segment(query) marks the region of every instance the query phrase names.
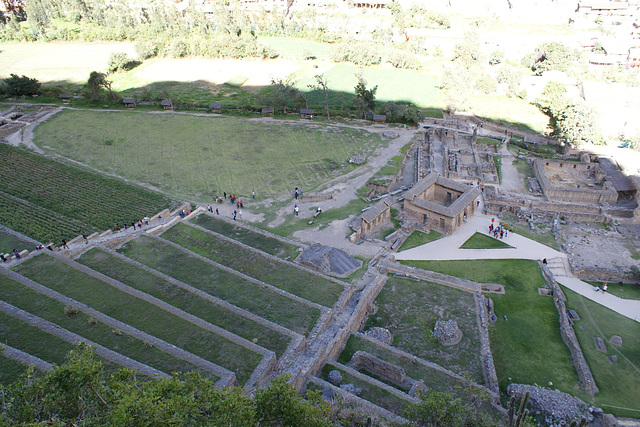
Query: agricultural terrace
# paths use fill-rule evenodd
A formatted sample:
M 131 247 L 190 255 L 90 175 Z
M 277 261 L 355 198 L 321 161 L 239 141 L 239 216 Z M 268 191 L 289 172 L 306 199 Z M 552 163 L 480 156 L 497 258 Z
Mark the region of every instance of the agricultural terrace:
M 112 327 L 96 320 L 91 316 L 79 310 L 74 314 L 62 303 L 44 294 L 38 292 L 16 281 L 0 275 L 0 300 L 5 302 L 39 317 L 80 336 L 137 361 L 145 364 L 165 373 L 197 371 L 206 376 L 212 375 L 187 361 L 180 359 L 130 335 L 123 333 L 115 333 Z M 59 363 L 57 359 L 52 359 L 47 353 L 40 351 L 36 348 L 31 348 L 29 353 L 46 361 Z M 68 350 L 69 346 L 66 342 L 57 344 L 53 347 L 59 354 L 64 355 Z M 4 377 L 0 376 L 0 382 L 5 382 Z M 25 332 L 24 339 L 29 336 Z M 21 327 L 17 334 L 21 334 Z
M 239 383 L 243 385 L 261 360 L 261 355 L 228 339 L 147 301 L 120 290 L 108 283 L 72 267 L 46 253 L 29 259 L 14 268 L 17 272 L 40 284 L 82 303 L 86 304 L 102 313 L 222 367 L 235 372 Z
M 151 295 L 184 311 L 222 328 L 275 352 L 278 357 L 285 351 L 290 340 L 287 336 L 266 327 L 227 308 L 202 297 L 147 271 L 142 268 L 99 249 L 94 248 L 82 254 L 76 261 L 131 287 Z
M 14 235 L 4 231 L 0 227 L 0 253 L 6 253 L 10 252 L 14 249 L 21 251 L 25 249 L 33 250 L 33 244 L 21 239 Z
M 221 238 L 211 233 L 197 229 L 179 222 L 161 235 L 162 237 L 211 260 L 297 296 L 327 307 L 332 307 L 344 290 L 344 286 L 318 274 L 312 273 L 293 264 L 271 258 L 260 252 L 241 245 L 234 241 Z
M 433 283 L 390 277 L 376 299 L 376 304 L 379 308 L 377 313 L 369 318 L 366 328 L 379 327 L 388 329 L 394 336 L 393 345 L 399 349 L 416 356 L 436 363 L 456 373 L 467 373 L 473 381 L 482 384 L 484 379 L 480 357 L 480 344 L 474 298 L 471 293 Z M 455 320 L 463 334 L 462 340 L 456 346 L 445 346 L 431 335 L 437 320 Z
M 547 286 L 537 262 L 528 260 L 470 260 L 468 261 L 402 261 L 403 264 L 454 276 L 483 283 L 496 283 L 504 285 L 506 291 L 504 295 L 494 294 L 490 295 L 494 303 L 494 311 L 498 318 L 497 322 L 489 325 L 489 333 L 493 357 L 501 389 L 512 383 L 545 385 L 552 381 L 553 387 L 588 401 L 589 397 L 580 387 L 576 371 L 572 363 L 569 350 L 562 340 L 559 328 L 558 313 L 551 297 L 539 295 L 537 289 Z
M 277 198 L 291 193 L 296 185 L 310 192 L 326 181 L 354 170 L 357 166 L 347 163 L 345 159 L 357 154 L 369 155 L 384 143 L 379 135 L 361 129 L 293 121 L 254 120 L 232 117 L 184 115 L 178 114 L 150 114 L 142 112 L 126 112 L 64 111 L 36 128 L 36 143 L 46 152 L 59 154 L 78 161 L 100 170 L 154 186 L 178 198 L 210 203 L 212 198 L 225 192 L 247 197 L 255 190 L 259 198 L 272 197 Z
M 300 246 L 286 242 L 274 236 L 269 236 L 262 232 L 255 231 L 241 223 L 228 221 L 221 218 L 205 214 L 201 214 L 191 220 L 192 223 L 206 229 L 248 245 L 277 257 L 288 260 L 293 260 L 297 256 Z
M 3 201 L 0 211 L 0 222 L 6 226 L 43 242 L 57 241 L 61 238 L 72 238 L 83 232 L 109 229 L 117 223 L 122 223 L 152 215 L 166 208 L 173 207 L 170 199 L 142 188 L 133 186 L 116 179 L 107 177 L 58 162 L 6 144 L 0 144 L 0 195 Z M 67 226 L 60 225 L 66 222 Z
M 177 248 L 167 241 L 143 235 L 123 245 L 117 252 L 191 286 L 295 332 L 306 335 L 311 331 L 320 315 L 320 308 L 287 297 L 263 285 L 222 268 L 214 263 L 202 259 L 192 252 Z

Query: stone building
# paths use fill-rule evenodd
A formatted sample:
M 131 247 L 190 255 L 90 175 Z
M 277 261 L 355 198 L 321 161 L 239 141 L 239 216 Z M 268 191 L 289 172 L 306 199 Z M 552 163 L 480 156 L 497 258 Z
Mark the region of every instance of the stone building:
M 481 193 L 478 188 L 441 177 L 436 173 L 431 173 L 423 179 L 417 182 L 404 196 L 404 211 L 405 217 L 421 224 L 424 229 L 433 229 L 446 234 L 452 233 L 474 213 L 476 208 L 476 200 Z
M 393 197 L 387 196 L 365 211 L 351 224 L 351 228 L 354 230 L 354 234 L 349 238 L 355 241 L 358 239 L 366 239 L 375 231 L 385 224 L 389 222 L 391 217 L 391 207 L 393 203 Z
M 608 181 L 606 171 L 597 163 L 588 163 L 572 161 L 562 161 L 543 159 L 538 159 L 534 161 L 533 170 L 536 177 L 544 194 L 549 200 L 567 203 L 588 204 L 598 204 L 602 203 L 615 204 L 618 198 L 618 193 L 612 183 Z

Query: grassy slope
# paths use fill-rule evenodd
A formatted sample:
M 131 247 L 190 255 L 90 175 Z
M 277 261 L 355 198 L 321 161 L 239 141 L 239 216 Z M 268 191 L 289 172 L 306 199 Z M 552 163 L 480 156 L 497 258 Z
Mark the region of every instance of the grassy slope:
M 600 391 L 595 397 L 595 401 L 598 406 L 602 406 L 605 411 L 613 413 L 617 416 L 622 416 L 638 418 L 640 414 L 640 323 L 634 321 L 618 314 L 567 289 L 562 288 L 567 298 L 567 306 L 577 311 L 582 320 L 575 322 L 574 329 Z M 594 337 L 601 337 L 605 340 L 608 351 L 603 353 L 595 349 Z M 608 342 L 612 335 L 618 335 L 622 337 L 623 343 L 622 347 L 616 347 Z M 616 355 L 618 359 L 618 364 L 611 364 L 605 356 Z M 632 410 L 625 410 L 620 408 L 628 408 Z
M 459 247 L 462 249 L 490 249 L 509 248 L 513 247 L 507 244 L 502 241 L 481 233 L 476 232 L 466 241 Z
M 436 240 L 442 236 L 442 234 L 434 230 L 431 230 L 427 233 L 421 232 L 423 231 L 416 230 L 408 237 L 398 250 L 399 251 L 410 249 Z
M 536 262 L 527 260 L 476 260 L 472 261 L 406 261 L 402 263 L 480 282 L 499 283 L 504 285 L 506 293 L 502 295 L 489 295 L 493 300 L 498 321 L 489 326 L 491 346 L 500 386 L 504 390 L 509 383 L 515 383 L 547 385 L 550 380 L 556 388 L 583 398 L 587 396 L 580 390 L 577 375 L 571 361 L 570 354 L 560 335 L 557 311 L 552 299 L 538 294 L 537 288 L 546 285 Z
M 151 115 L 140 112 L 118 113 L 107 113 L 87 111 L 66 111 L 36 128 L 36 142 L 46 149 L 83 162 L 104 171 L 153 185 L 181 199 L 187 198 L 210 202 L 212 198 L 225 192 L 245 196 L 245 203 L 253 190 L 263 197 L 279 196 L 297 186 L 309 191 L 330 179 L 353 170 L 355 166 L 346 163 L 345 159 L 356 154 L 369 155 L 383 143 L 378 136 L 365 131 L 306 123 L 290 124 L 275 122 L 257 122 L 233 117 L 204 117 L 180 115 Z

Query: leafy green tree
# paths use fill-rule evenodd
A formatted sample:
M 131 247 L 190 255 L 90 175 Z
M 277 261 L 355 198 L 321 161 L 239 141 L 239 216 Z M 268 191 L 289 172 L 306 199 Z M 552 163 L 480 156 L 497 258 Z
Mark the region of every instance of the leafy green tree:
M 328 101 L 328 96 L 329 92 L 328 81 L 324 74 L 314 76 L 316 82 L 307 86 L 311 89 L 315 89 L 319 90 L 323 93 L 324 97 L 324 107 L 327 120 L 330 120 L 329 106 Z
M 108 68 L 108 72 L 126 71 L 131 69 L 140 64 L 140 62 L 134 60 L 128 57 L 127 53 L 121 52 L 115 52 L 110 55 L 107 70 Z
M 471 69 L 477 65 L 481 59 L 480 41 L 478 33 L 475 31 L 469 31 L 465 33 L 463 43 L 457 44 L 454 48 L 452 61 L 457 64 L 467 69 Z
M 88 80 L 87 85 L 87 90 L 92 100 L 96 101 L 100 99 L 102 95 L 102 90 L 107 90 L 111 96 L 113 102 L 117 102 L 117 98 L 115 94 L 112 89 L 112 82 L 107 78 L 106 74 L 95 71 L 92 71 Z
M 39 93 L 40 87 L 41 85 L 37 79 L 28 77 L 24 75 L 22 77 L 15 74 L 11 74 L 9 78 L 4 79 L 4 92 L 10 96 L 30 96 Z
M 522 75 L 521 71 L 513 67 L 509 66 L 503 66 L 498 73 L 497 80 L 498 83 L 506 86 L 505 90 L 507 97 L 513 97 L 517 92 L 520 85 L 522 79 Z
M 460 111 L 467 111 L 470 107 L 470 98 L 471 86 L 470 77 L 468 71 L 462 67 L 457 66 L 454 64 L 446 68 L 443 72 L 441 86 L 443 90 L 445 100 L 447 107 L 451 112 Z
M 296 92 L 293 86 L 294 82 L 292 76 L 290 75 L 284 78 L 272 77 L 271 80 L 271 100 L 270 105 L 274 105 L 274 108 L 282 108 L 284 114 L 287 112 L 287 101 L 290 95 L 295 95 Z
M 579 102 L 575 103 L 570 103 L 563 109 L 559 113 L 556 120 L 556 132 L 559 137 L 564 139 L 574 146 L 581 146 L 588 143 L 598 144 L 602 144 L 603 140 L 597 122 L 597 116 L 594 110 L 584 103 Z
M 427 425 L 437 427 L 462 427 L 467 425 L 469 409 L 460 398 L 453 398 L 452 394 L 430 390 L 426 390 L 421 395 L 421 402 L 416 404 L 413 403 L 409 405 L 405 413 L 406 418 L 420 425 Z
M 579 53 L 558 42 L 542 43 L 537 49 L 533 57 L 533 61 L 530 68 L 538 75 L 540 75 L 544 72 L 550 70 L 556 70 L 565 72 L 569 70 L 572 65 L 579 59 Z
M 375 97 L 378 87 L 377 85 L 369 90 L 367 87 L 367 83 L 360 73 L 358 77 L 358 82 L 354 89 L 356 97 L 355 100 L 355 105 L 357 109 L 362 115 L 363 119 L 367 119 L 367 116 L 371 115 L 375 107 Z

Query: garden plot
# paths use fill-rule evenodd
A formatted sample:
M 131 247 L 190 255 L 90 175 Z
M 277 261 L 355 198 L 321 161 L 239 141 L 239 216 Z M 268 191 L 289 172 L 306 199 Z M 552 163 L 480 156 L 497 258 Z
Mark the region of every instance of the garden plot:
M 234 193 L 247 200 L 254 189 L 261 199 L 280 198 L 291 193 L 296 185 L 310 191 L 329 180 L 352 171 L 358 167 L 345 162 L 349 157 L 359 154 L 367 156 L 389 141 L 382 141 L 379 135 L 365 130 L 313 123 L 304 123 L 257 120 L 230 117 L 171 114 L 150 114 L 143 112 L 118 112 L 64 111 L 36 128 L 36 143 L 46 152 L 60 154 L 106 172 L 139 182 L 148 183 L 180 199 L 185 198 L 211 204 L 212 196 L 221 196 L 223 192 Z
M 289 337 L 232 311 L 227 308 L 214 303 L 177 286 L 160 277 L 153 275 L 143 269 L 98 249 L 91 249 L 83 254 L 76 261 L 134 288 L 160 299 L 182 310 L 275 352 L 278 357 L 285 351 L 290 341 Z
M 390 277 L 375 301 L 379 311 L 370 317 L 365 329 L 372 327 L 382 327 L 388 329 L 393 335 L 393 346 L 424 359 L 438 364 L 456 373 L 468 373 L 475 382 L 483 385 L 484 379 L 480 355 L 480 344 L 474 298 L 471 293 L 433 283 Z M 437 320 L 455 320 L 462 333 L 462 340 L 457 344 L 448 346 L 441 343 L 431 335 Z
M 105 314 L 211 362 L 236 373 L 239 383 L 244 384 L 260 361 L 261 355 L 225 338 L 164 310 L 148 302 L 119 290 L 109 284 L 73 268 L 50 256 L 42 255 L 27 260 L 15 268 L 17 272 L 43 285 L 100 311 Z
M 0 143 L 0 191 L 54 212 L 67 218 L 78 221 L 94 229 L 109 229 L 117 223 L 128 222 L 152 215 L 172 205 L 171 201 L 162 195 L 84 170 L 69 166 L 22 149 Z
M 191 220 L 191 223 L 225 236 L 265 252 L 269 254 L 283 259 L 292 260 L 297 256 L 300 246 L 285 242 L 280 238 L 273 236 L 266 235 L 265 232 L 258 232 L 239 224 L 237 225 L 228 221 L 206 214 L 201 214 Z
M 180 359 L 134 337 L 114 330 L 113 328 L 80 311 L 74 314 L 62 303 L 48 296 L 31 289 L 21 283 L 0 275 L 0 300 L 1 300 L 59 326 L 107 348 L 165 373 L 199 371 L 205 376 L 211 376 L 211 373 L 201 370 L 196 366 L 184 360 Z
M 297 301 L 280 294 L 271 289 L 259 285 L 237 275 L 218 268 L 209 263 L 172 246 L 167 242 L 143 235 L 123 245 L 117 252 L 205 292 L 246 310 L 258 316 L 301 334 L 308 334 L 313 328 L 320 315 L 320 309 L 312 305 Z
M 332 307 L 344 290 L 344 286 L 319 275 L 309 272 L 289 263 L 271 258 L 260 252 L 246 248 L 232 241 L 220 238 L 214 235 L 184 224 L 180 223 L 163 232 L 162 237 L 198 254 L 263 282 L 271 285 L 297 296 L 327 307 Z

